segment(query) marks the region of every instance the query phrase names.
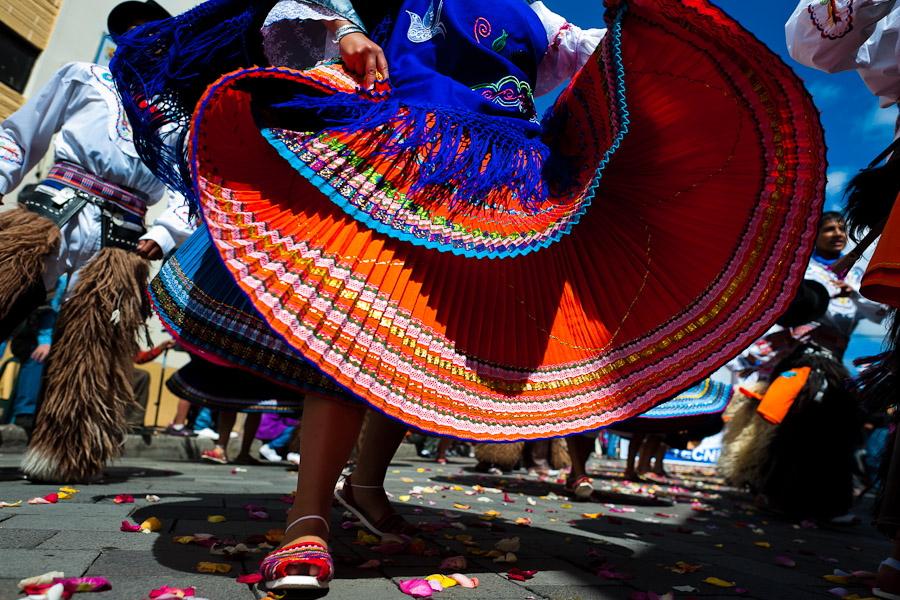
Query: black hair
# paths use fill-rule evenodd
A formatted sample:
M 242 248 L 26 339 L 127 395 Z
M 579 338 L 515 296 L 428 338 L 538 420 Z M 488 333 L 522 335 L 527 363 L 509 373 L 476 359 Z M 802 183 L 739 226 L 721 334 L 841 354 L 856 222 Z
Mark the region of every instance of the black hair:
M 900 159 L 895 152 L 885 165 L 862 170 L 850 180 L 845 189 L 846 207 L 844 213 L 849 236 L 855 241 L 859 241 L 868 229 L 874 228 L 889 216 L 895 199 L 900 191 Z
M 839 212 L 835 211 L 824 211 L 820 217 L 817 224 L 817 231 L 821 231 L 821 230 L 825 223 L 832 220 L 836 220 L 844 224 L 845 220 L 843 214 Z

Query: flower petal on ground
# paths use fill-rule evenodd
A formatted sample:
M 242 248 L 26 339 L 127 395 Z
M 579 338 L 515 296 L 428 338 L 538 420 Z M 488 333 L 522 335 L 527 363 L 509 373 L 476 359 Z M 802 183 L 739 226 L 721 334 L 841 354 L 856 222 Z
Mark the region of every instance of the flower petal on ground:
M 423 598 L 430 597 L 434 591 L 429 582 L 423 579 L 399 580 L 399 586 L 402 592 L 407 594 L 415 598 Z
M 115 497 L 114 502 L 118 504 L 123 503 L 133 503 L 134 499 L 132 495 L 126 494 L 120 494 Z
M 161 530 L 162 524 L 158 518 L 154 517 L 150 517 L 143 522 L 140 526 L 142 531 L 149 531 L 154 532 Z
M 160 501 L 160 497 L 156 495 L 155 495 L 150 494 L 146 495 L 145 500 L 152 503 L 155 503 Z
M 126 521 L 122 521 L 120 528 L 121 531 L 126 532 L 141 532 L 141 527 L 137 525 L 132 525 Z
M 252 584 L 260 582 L 262 579 L 262 575 L 258 573 L 254 574 L 243 574 L 237 577 L 237 583 L 243 583 Z
M 225 516 L 219 515 L 210 515 L 206 518 L 208 522 L 224 522 L 227 520 Z
M 461 556 L 454 556 L 452 557 L 448 557 L 442 560 L 438 568 L 441 570 L 446 570 L 459 571 L 467 569 L 467 561 L 465 557 Z
M 719 587 L 727 588 L 734 587 L 735 584 L 733 582 L 729 582 L 716 577 L 707 577 L 703 582 Z
M 25 589 L 25 587 L 29 586 L 52 585 L 57 578 L 64 578 L 65 576 L 63 572 L 57 571 L 52 571 L 36 576 L 34 576 L 20 580 L 17 585 L 18 585 L 19 589 Z
M 19 499 L 19 501 L 12 503 L 4 502 L 0 501 L 0 508 L 4 508 L 17 507 L 21 505 L 23 501 Z
M 468 589 L 476 588 L 478 584 L 478 578 L 470 578 L 465 575 L 458 573 L 453 573 L 448 576 L 455 581 L 459 585 L 464 588 L 470 588 Z
M 202 561 L 196 565 L 197 571 L 203 573 L 227 573 L 232 569 L 231 565 L 220 563 L 214 563 L 206 561 Z

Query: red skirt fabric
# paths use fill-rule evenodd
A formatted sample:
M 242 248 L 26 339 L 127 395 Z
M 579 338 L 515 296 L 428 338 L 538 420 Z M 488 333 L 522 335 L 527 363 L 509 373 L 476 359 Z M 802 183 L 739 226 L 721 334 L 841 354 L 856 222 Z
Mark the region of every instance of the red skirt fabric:
M 796 75 L 763 45 L 709 3 L 638 0 L 628 3 L 620 45 L 604 44 L 567 89 L 553 111 L 569 115 L 554 149 L 573 158 L 575 183 L 556 215 L 513 213 L 500 201 L 457 215 L 448 206 L 413 206 L 427 231 L 458 217 L 468 228 L 481 219 L 484 240 L 528 237 L 532 220 L 549 233 L 557 220 L 579 214 L 538 250 L 502 258 L 475 258 L 409 241 L 364 224 L 335 194 L 376 196 L 379 188 L 371 177 L 389 179 L 390 165 L 379 164 L 362 142 L 367 132 L 313 134 L 294 130 L 253 111 L 253 93 L 274 81 L 302 93 L 322 93 L 323 86 L 309 83 L 318 76 L 340 86 L 333 65 L 302 74 L 279 69 L 250 69 L 225 76 L 208 90 L 193 121 L 193 167 L 206 224 L 227 270 L 271 329 L 317 369 L 378 410 L 422 430 L 471 439 L 497 441 L 565 435 L 595 429 L 637 415 L 695 383 L 765 332 L 790 302 L 811 252 L 824 193 L 825 149 L 817 111 Z M 595 107 L 616 101 L 617 90 L 608 89 L 616 51 L 623 67 L 624 122 Z M 400 190 L 395 214 L 412 219 Z

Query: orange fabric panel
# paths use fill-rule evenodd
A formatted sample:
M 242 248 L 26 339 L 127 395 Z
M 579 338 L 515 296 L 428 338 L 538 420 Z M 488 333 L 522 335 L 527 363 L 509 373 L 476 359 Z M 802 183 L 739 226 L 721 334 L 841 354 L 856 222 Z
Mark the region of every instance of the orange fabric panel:
M 774 380 L 764 395 L 757 410 L 760 415 L 769 422 L 775 424 L 780 424 L 788 412 L 797 396 L 809 377 L 810 367 L 801 367 L 785 372 Z

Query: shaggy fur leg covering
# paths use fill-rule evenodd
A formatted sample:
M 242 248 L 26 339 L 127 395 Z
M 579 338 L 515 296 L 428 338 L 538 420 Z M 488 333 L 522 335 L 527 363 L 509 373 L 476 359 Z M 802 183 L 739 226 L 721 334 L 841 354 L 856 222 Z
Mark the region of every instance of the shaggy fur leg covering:
M 106 462 L 119 456 L 127 431 L 125 408 L 133 399 L 133 361 L 139 351 L 138 334 L 145 319 L 145 288 L 149 274 L 149 264 L 134 254 L 116 248 L 107 248 L 100 251 L 80 272 L 80 279 L 61 309 L 46 369 L 44 393 L 30 444 L 23 460 L 22 469 L 31 479 L 62 483 L 84 481 L 100 475 Z
M 46 259 L 50 254 L 58 251 L 61 238 L 59 228 L 50 220 L 22 208 L 18 208 L 0 212 L 0 318 L 4 317 L 19 295 L 24 291 L 32 287 L 42 276 Z

